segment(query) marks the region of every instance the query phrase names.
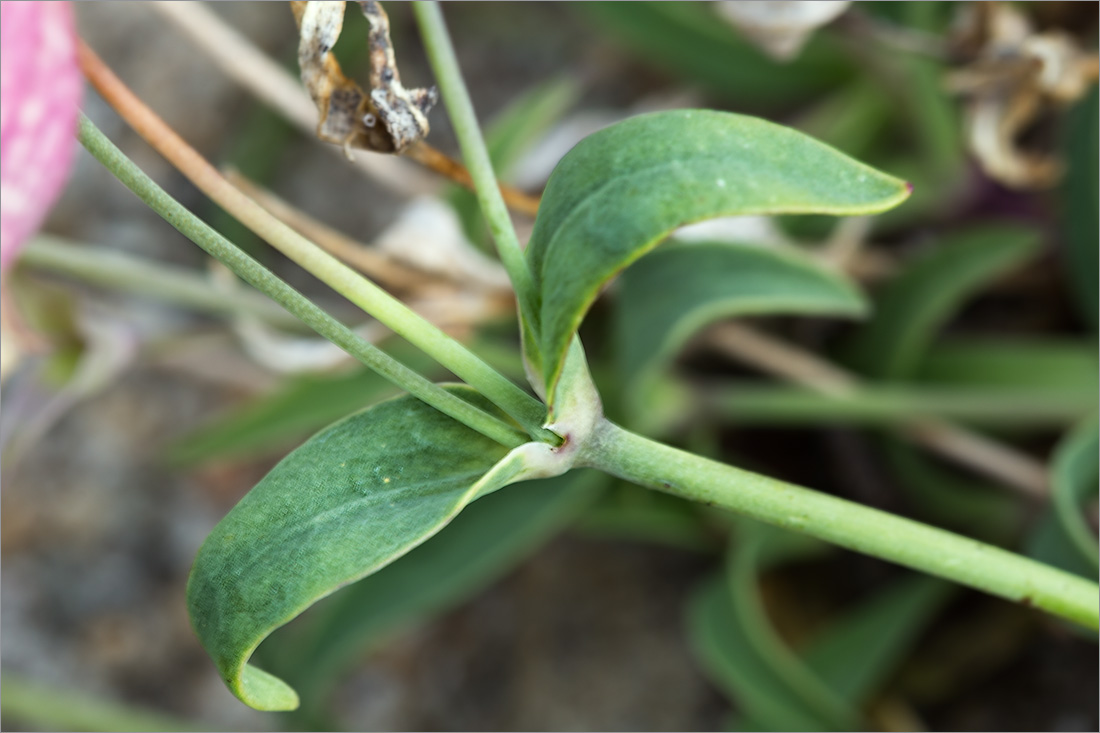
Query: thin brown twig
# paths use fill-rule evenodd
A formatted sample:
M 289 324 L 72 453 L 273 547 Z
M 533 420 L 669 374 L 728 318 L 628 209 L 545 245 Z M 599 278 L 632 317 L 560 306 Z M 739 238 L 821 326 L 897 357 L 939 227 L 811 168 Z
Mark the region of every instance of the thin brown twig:
M 918 444 L 942 456 L 1012 487 L 1032 498 L 1044 498 L 1049 492 L 1047 472 L 1043 464 L 1004 444 L 946 421 L 933 419 L 904 423 L 902 433 Z M 742 324 L 727 322 L 714 327 L 707 332 L 708 341 L 727 355 L 820 393 L 835 396 L 843 396 L 859 389 L 862 380 L 857 376 L 805 350 Z
M 308 215 L 274 194 L 260 187 L 232 168 L 223 172 L 227 180 L 267 210 L 274 216 L 316 243 L 323 249 L 391 289 L 400 290 L 410 290 L 434 276 L 410 265 L 398 262 L 384 253 L 379 252 Z
M 403 155 L 414 160 L 448 178 L 467 189 L 473 191 L 474 187 L 471 176 L 465 166 L 422 140 L 410 146 Z M 500 184 L 500 191 L 505 203 L 510 210 L 534 218 L 537 213 L 541 197 L 530 195 L 506 184 Z

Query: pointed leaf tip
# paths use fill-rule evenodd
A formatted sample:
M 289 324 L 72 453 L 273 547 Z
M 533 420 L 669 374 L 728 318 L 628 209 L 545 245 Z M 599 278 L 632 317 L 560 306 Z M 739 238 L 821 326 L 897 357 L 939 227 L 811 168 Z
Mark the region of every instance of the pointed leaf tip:
M 541 303 L 531 328 L 538 343 L 537 356 L 551 404 L 570 340 L 603 284 L 682 225 L 715 217 L 760 214 L 803 213 L 865 216 L 899 205 L 911 192 L 905 182 L 865 165 L 797 131 L 756 118 L 707 110 L 681 110 L 640 115 L 591 135 L 570 151 L 556 167 L 544 193 L 527 254 Z

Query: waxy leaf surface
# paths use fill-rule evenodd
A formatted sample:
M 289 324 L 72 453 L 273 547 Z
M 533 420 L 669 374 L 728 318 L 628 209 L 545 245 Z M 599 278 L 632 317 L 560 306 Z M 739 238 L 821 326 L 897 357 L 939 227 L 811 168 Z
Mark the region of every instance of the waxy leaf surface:
M 721 216 L 790 213 L 861 215 L 882 211 L 899 203 L 909 194 L 906 184 L 860 163 L 796 131 L 755 118 L 706 110 L 680 110 L 638 116 L 589 136 L 565 156 L 548 182 L 527 252 L 539 304 L 530 327 L 538 348 L 527 347 L 528 359 L 542 376 L 550 402 L 571 338 L 604 283 L 683 224 Z
M 297 694 L 281 680 L 246 662 L 268 633 L 291 620 L 318 599 L 385 566 L 439 531 L 470 501 L 517 478 L 519 472 L 504 447 L 407 395 L 353 414 L 317 434 L 277 465 L 216 527 L 200 549 L 188 585 L 188 602 L 193 626 L 232 692 L 248 705 L 265 710 L 293 709 L 298 703 Z M 494 409 L 469 388 L 448 388 L 487 410 Z
M 275 669 L 302 692 L 305 713 L 320 717 L 332 709 L 330 695 L 338 674 L 371 651 L 372 647 L 394 629 L 422 621 L 425 616 L 438 613 L 466 600 L 526 559 L 598 495 L 610 477 L 597 471 L 581 469 L 553 478 L 524 482 L 474 502 L 431 539 L 388 566 L 324 601 L 311 610 L 309 626 L 281 630 L 262 651 L 268 664 L 268 645 L 277 658 Z M 320 719 L 308 718 L 294 721 L 306 729 L 319 729 Z

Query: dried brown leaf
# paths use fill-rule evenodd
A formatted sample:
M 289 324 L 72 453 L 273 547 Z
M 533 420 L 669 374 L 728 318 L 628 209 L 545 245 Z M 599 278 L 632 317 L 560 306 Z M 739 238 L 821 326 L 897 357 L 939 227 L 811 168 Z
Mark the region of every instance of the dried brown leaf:
M 363 0 L 360 5 L 370 24 L 368 35 L 371 89 L 368 93 L 344 75 L 332 52 L 342 30 L 346 2 L 316 1 L 290 3 L 300 34 L 298 58 L 302 81 L 318 109 L 319 117 L 317 134 L 320 139 L 349 148 L 360 148 L 383 153 L 399 153 L 427 136 L 429 129 L 427 114 L 438 98 L 436 89 L 406 89 L 401 82 L 389 33 L 388 17 L 377 0 Z

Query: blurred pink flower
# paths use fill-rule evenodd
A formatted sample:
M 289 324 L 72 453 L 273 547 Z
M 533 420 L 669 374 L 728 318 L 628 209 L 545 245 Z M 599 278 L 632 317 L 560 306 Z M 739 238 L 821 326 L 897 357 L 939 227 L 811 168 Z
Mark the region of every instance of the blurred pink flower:
M 74 135 L 81 92 L 81 73 L 77 64 L 74 25 L 69 2 L 6 2 L 0 2 L 0 271 L 4 271 L 20 247 L 38 228 L 63 187 L 71 168 L 75 144 Z

